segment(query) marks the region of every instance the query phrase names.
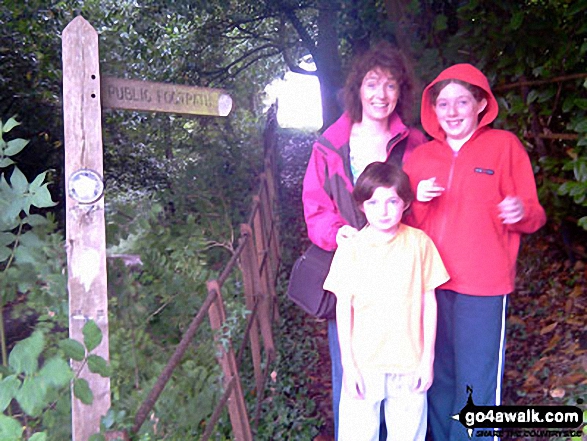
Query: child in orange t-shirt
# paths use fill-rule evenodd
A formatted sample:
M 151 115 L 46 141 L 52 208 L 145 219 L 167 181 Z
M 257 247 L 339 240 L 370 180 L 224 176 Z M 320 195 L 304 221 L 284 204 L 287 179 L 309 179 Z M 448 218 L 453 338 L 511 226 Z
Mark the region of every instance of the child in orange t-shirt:
M 364 228 L 358 232 L 351 227 L 342 227 L 337 237 L 338 245 L 324 288 L 337 295 L 337 322 L 343 370 L 343 388 L 339 409 L 339 426 L 338 441 L 378 440 L 380 406 L 383 401 L 389 440 L 425 440 L 427 412 L 426 392 L 432 383 L 433 375 L 434 345 L 436 330 L 436 303 L 434 289 L 447 281 L 449 277 L 434 244 L 424 232 L 401 223 L 402 217 L 414 198 L 407 175 L 397 166 L 376 161 L 365 168 L 355 185 L 353 196 L 359 208 L 364 212 L 368 222 Z

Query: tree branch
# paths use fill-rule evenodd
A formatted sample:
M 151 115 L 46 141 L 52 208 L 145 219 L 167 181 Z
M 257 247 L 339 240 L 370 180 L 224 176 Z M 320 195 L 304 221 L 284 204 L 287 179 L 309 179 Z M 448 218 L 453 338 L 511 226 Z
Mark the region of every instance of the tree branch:
M 587 73 L 579 73 L 573 74 L 565 75 L 546 80 L 524 80 L 514 83 L 510 84 L 500 85 L 493 87 L 493 91 L 502 91 L 512 89 L 519 87 L 530 86 L 535 86 L 539 85 L 556 83 L 565 81 L 569 81 L 579 79 L 587 78 Z

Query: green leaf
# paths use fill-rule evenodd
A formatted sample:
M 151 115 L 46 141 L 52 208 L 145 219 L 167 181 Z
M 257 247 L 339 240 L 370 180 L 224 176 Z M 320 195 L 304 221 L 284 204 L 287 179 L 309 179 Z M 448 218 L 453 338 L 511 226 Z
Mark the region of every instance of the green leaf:
M 43 379 L 46 384 L 58 387 L 66 386 L 73 378 L 73 373 L 68 363 L 63 358 L 55 357 L 45 363 L 39 372 L 39 377 Z
M 583 98 L 575 98 L 574 100 L 574 104 L 578 107 L 583 110 L 587 110 L 587 99 Z
M 107 363 L 107 361 L 102 357 L 94 354 L 90 354 L 87 359 L 88 365 L 89 370 L 93 373 L 95 373 L 103 377 L 110 377 L 112 373 L 111 367 Z
M 28 190 L 29 185 L 27 180 L 25 176 L 19 168 L 15 167 L 12 174 L 10 179 L 11 185 L 13 189 L 17 194 L 24 195 Z
M 7 416 L 3 414 L 0 414 L 0 440 L 5 441 L 15 441 L 20 440 L 24 429 L 20 422 L 13 418 Z
M 11 375 L 3 379 L 0 383 L 0 412 L 2 412 L 7 408 L 11 401 L 16 395 L 17 392 L 20 387 L 21 383 L 16 375 Z
M 0 158 L 0 168 L 5 168 L 15 163 L 14 161 L 7 157 L 3 157 L 5 158 Z
M 514 31 L 519 29 L 524 19 L 524 15 L 523 11 L 516 11 L 513 15 L 510 22 L 511 27 Z
M 35 331 L 31 336 L 17 343 L 14 347 L 9 356 L 9 364 L 17 374 L 24 373 L 30 376 L 38 370 L 38 359 L 44 347 L 44 337 L 41 331 Z
M 574 130 L 579 133 L 587 132 L 587 118 L 586 118 L 582 120 L 577 124 L 575 125 Z
M 435 31 L 443 31 L 447 29 L 448 29 L 448 21 L 446 16 L 442 14 L 438 15 L 437 15 L 434 23 L 434 27 Z
M 4 262 L 4 261 L 8 260 L 12 253 L 12 250 L 6 247 L 0 247 L 0 262 Z
M 57 205 L 57 203 L 52 200 L 51 195 L 48 189 L 48 183 L 42 186 L 34 191 L 31 190 L 32 197 L 31 204 L 39 208 L 43 208 L 50 207 Z
M 9 232 L 0 232 L 0 246 L 6 246 L 12 244 L 16 239 L 16 235 L 13 234 Z
M 97 325 L 93 320 L 88 320 L 84 326 L 82 331 L 84 338 L 84 343 L 88 352 L 88 353 L 95 349 L 102 341 L 102 333 L 100 329 Z
M 30 437 L 28 441 L 45 441 L 47 440 L 47 436 L 45 432 L 37 432 Z
M 8 119 L 2 128 L 2 132 L 5 133 L 6 133 L 10 132 L 13 128 L 21 124 L 21 123 L 16 120 L 15 117 L 12 117 Z
M 88 441 L 106 441 L 104 435 L 100 434 L 92 434 L 88 439 Z
M 14 139 L 7 142 L 7 146 L 5 150 L 4 149 L 4 154 L 8 156 L 13 156 L 17 154 L 24 149 L 24 147 L 30 142 L 27 140 L 23 140 L 25 139 L 17 138 L 19 139 Z
M 18 391 L 15 397 L 23 411 L 28 415 L 34 417 L 38 416 L 45 406 L 46 407 L 49 403 L 45 402 L 47 388 L 43 380 L 38 377 L 26 377 L 21 387 Z
M 64 352 L 67 357 L 72 359 L 76 361 L 83 361 L 86 353 L 83 345 L 77 341 L 73 339 L 65 339 L 59 342 L 59 346 Z
M 48 224 L 50 222 L 44 216 L 36 214 L 32 214 L 23 219 L 23 222 L 29 224 L 29 225 L 34 227 L 36 226 L 40 226 Z
M 535 90 L 531 90 L 528 94 L 527 99 L 527 103 L 529 104 L 535 102 L 538 97 L 538 92 Z
M 93 394 L 89 386 L 89 384 L 86 379 L 80 378 L 74 379 L 74 386 L 73 388 L 74 396 L 79 399 L 82 403 L 87 405 L 91 405 L 93 401 Z
M 38 249 L 31 249 L 30 247 L 20 244 L 14 251 L 15 261 L 21 264 L 28 264 L 26 263 L 34 264 L 36 261 L 35 255 L 38 253 Z

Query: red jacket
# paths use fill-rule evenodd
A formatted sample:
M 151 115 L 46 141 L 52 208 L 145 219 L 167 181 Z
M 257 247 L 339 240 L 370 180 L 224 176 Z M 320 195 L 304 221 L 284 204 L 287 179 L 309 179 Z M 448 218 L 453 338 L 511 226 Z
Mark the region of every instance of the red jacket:
M 421 117 L 423 128 L 435 139 L 418 148 L 403 167 L 410 177 L 414 191 L 421 180 L 436 177 L 436 182 L 446 190 L 430 202 L 413 202 L 410 224 L 424 230 L 434 241 L 452 279 L 440 287 L 464 294 L 483 296 L 509 294 L 514 288 L 517 256 L 522 233 L 532 233 L 544 225 L 546 218 L 544 211 L 538 200 L 532 167 L 524 147 L 515 135 L 507 131 L 493 129 L 488 126 L 498 115 L 498 104 L 490 89 L 487 79 L 480 71 L 468 64 L 459 64 L 445 70 L 423 91 Z M 454 152 L 445 140 L 445 134 L 439 124 L 429 96 L 431 86 L 442 79 L 459 79 L 483 88 L 487 94 L 488 103 L 477 130 L 458 152 Z M 517 196 L 522 200 L 524 207 L 524 218 L 515 224 L 504 225 L 498 215 L 498 204 L 507 196 Z
M 353 188 L 353 182 L 350 164 L 350 151 L 349 142 L 352 125 L 349 115 L 345 112 L 335 123 L 331 125 L 315 143 L 309 161 L 303 183 L 302 199 L 309 238 L 316 245 L 326 250 L 334 250 L 336 246 L 336 233 L 340 227 L 348 224 L 360 230 L 365 224 L 364 214 L 357 209 L 351 195 Z M 405 126 L 395 111 L 390 118 L 390 130 L 392 137 L 388 147 L 388 155 L 402 139 L 408 137 L 405 153 L 403 157 L 405 162 L 415 147 L 427 141 L 423 133 Z

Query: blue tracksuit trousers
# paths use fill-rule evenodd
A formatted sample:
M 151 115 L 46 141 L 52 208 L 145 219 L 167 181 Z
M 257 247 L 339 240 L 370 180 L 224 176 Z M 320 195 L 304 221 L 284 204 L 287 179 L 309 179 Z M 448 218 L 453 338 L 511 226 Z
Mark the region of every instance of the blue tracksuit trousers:
M 465 427 L 450 417 L 460 412 L 467 402 L 467 385 L 473 389 L 472 396 L 475 405 L 500 405 L 505 349 L 505 331 L 507 295 L 495 296 L 476 296 L 461 294 L 448 290 L 437 289 L 438 316 L 437 335 L 435 347 L 434 382 L 428 393 L 429 417 L 429 427 L 434 441 L 461 441 L 470 440 Z M 473 435 L 474 439 L 492 439 L 490 438 L 478 438 Z

